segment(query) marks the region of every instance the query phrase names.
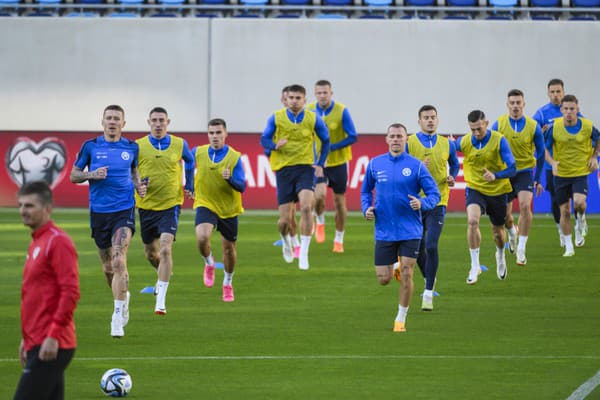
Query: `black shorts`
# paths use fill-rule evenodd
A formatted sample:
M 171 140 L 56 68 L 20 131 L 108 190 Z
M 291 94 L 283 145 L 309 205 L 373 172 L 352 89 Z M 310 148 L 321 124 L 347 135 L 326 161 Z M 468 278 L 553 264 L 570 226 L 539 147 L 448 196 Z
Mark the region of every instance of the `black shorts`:
M 398 261 L 398 257 L 407 257 L 416 259 L 419 253 L 420 239 L 411 239 L 413 240 L 393 241 L 386 241 L 376 240 L 375 245 L 375 251 L 374 258 L 375 266 L 385 266 L 393 264 Z
M 94 238 L 96 245 L 99 249 L 106 249 L 112 247 L 112 238 L 114 234 L 119 228 L 124 227 L 130 228 L 132 232 L 132 237 L 135 232 L 135 208 L 131 208 L 126 210 L 109 213 L 100 213 L 90 212 L 90 222 L 92 233 L 92 237 Z
M 466 190 L 466 206 L 473 204 L 479 205 L 483 214 L 487 214 L 493 226 L 504 226 L 506 219 L 508 199 L 508 195 L 504 194 L 495 196 L 488 196 L 467 187 Z
M 510 182 L 513 189 L 513 191 L 508 194 L 508 200 L 509 202 L 513 200 L 518 197 L 518 193 L 522 191 L 528 191 L 532 193 L 534 188 L 533 183 L 533 170 L 528 170 L 526 171 L 520 171 L 514 176 L 510 178 Z
M 277 199 L 279 205 L 298 201 L 298 193 L 302 190 L 309 190 L 314 191 L 315 183 L 315 179 L 314 168 L 310 165 L 295 165 L 291 166 L 288 166 L 276 171 Z
M 179 217 L 181 212 L 179 204 L 169 209 L 157 211 L 153 210 L 138 209 L 140 220 L 141 236 L 144 244 L 149 244 L 160 237 L 161 233 L 167 233 L 171 234 L 175 237 L 177 232 Z
M 324 177 L 320 178 L 317 178 L 316 183 L 326 183 L 328 187 L 332 188 L 333 192 L 336 194 L 344 194 L 347 188 L 348 170 L 347 163 L 332 167 L 327 167 L 323 169 L 324 173 Z
M 202 223 L 210 223 L 220 232 L 223 237 L 230 242 L 234 242 L 237 240 L 238 230 L 238 216 L 235 217 L 223 219 L 219 217 L 216 213 L 205 207 L 198 207 L 196 210 L 195 224 L 196 226 Z
M 572 198 L 574 193 L 577 193 L 587 195 L 588 191 L 588 177 L 586 174 L 585 176 L 573 177 L 567 177 L 569 178 L 555 176 L 554 181 L 555 199 L 557 204 L 563 204 L 567 202 Z

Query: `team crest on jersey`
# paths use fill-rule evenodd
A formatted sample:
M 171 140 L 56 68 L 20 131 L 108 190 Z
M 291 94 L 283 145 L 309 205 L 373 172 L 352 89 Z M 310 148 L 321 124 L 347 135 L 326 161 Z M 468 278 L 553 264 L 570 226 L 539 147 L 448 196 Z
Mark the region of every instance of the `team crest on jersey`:
M 403 168 L 402 171 L 402 175 L 407 177 L 411 175 L 412 173 L 411 169 L 409 168 Z
M 126 161 L 129 160 L 130 156 L 128 152 L 124 151 L 121 154 L 121 158 Z

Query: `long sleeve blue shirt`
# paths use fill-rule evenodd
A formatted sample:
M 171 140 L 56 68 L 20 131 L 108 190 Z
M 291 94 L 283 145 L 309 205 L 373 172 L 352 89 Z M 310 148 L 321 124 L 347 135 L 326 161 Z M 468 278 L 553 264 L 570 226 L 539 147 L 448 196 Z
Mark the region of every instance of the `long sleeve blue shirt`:
M 181 157 L 184 161 L 185 181 L 185 190 L 193 191 L 194 183 L 195 158 L 191 151 L 187 142 L 184 138 L 183 140 L 183 148 Z M 171 143 L 171 135 L 168 134 L 162 138 L 158 139 L 149 134 L 148 136 L 151 144 L 158 150 L 167 150 Z
M 449 156 L 448 160 L 449 170 L 449 175 L 456 179 L 459 172 L 460 166 L 456 152 L 455 142 L 453 140 L 449 140 Z M 438 135 L 436 134 L 431 135 L 424 133 L 420 131 L 416 135 L 422 145 L 426 148 L 431 148 L 436 145 Z M 409 152 L 408 143 L 405 148 L 407 153 Z
M 516 174 L 516 165 L 514 157 L 510 149 L 510 147 L 506 139 L 503 136 L 500 140 L 500 156 L 503 162 L 507 165 L 506 169 L 494 173 L 497 179 L 510 178 Z M 472 135 L 471 140 L 472 145 L 479 149 L 483 148 L 489 142 L 491 135 L 491 131 L 488 129 L 483 139 L 481 140 L 476 139 L 475 135 Z M 456 150 L 461 152 L 461 143 L 464 136 L 460 136 L 456 141 Z
M 433 178 L 423 163 L 405 152 L 397 156 L 387 153 L 371 159 L 367 167 L 361 191 L 361 208 L 364 215 L 369 207 L 374 206 L 375 220 L 375 240 L 394 241 L 421 239 L 423 230 L 421 210 L 415 210 L 411 209 L 409 194 L 421 199 L 421 209 L 425 211 L 435 208 L 440 199 L 440 194 Z M 373 204 L 373 190 L 375 190 L 375 200 Z M 421 189 L 426 197 L 420 197 Z
M 246 190 L 246 180 L 241 157 L 240 157 L 232 170 L 230 178 L 227 181 L 233 189 L 242 193 Z M 224 144 L 224 147 L 216 150 L 211 147 L 208 148 L 208 155 L 213 163 L 218 163 L 224 159 L 227 154 L 229 150 L 229 146 Z M 197 146 L 191 151 L 195 159 L 196 154 Z
M 330 140 L 328 130 L 326 125 L 320 116 L 316 114 L 316 120 L 314 129 L 321 142 L 321 152 L 317 164 L 322 167 L 325 163 L 330 150 Z M 275 150 L 276 144 L 272 141 L 276 130 L 275 117 L 273 113 L 269 118 L 266 126 L 261 137 L 260 142 L 264 149 L 266 154 L 269 155 Z M 289 120 L 295 123 L 299 123 L 303 121 L 305 110 L 303 110 L 297 115 L 294 114 L 287 108 L 286 113 Z
M 553 144 L 553 124 L 547 131 L 546 139 L 545 144 L 547 149 L 551 152 Z M 565 124 L 565 129 L 571 134 L 577 134 L 581 130 L 582 124 L 581 120 L 578 119 L 576 124 L 572 126 L 566 126 Z M 596 144 L 596 142 L 600 136 L 599 130 L 595 127 L 592 127 L 591 139 L 593 148 Z
M 540 182 L 541 170 L 542 172 L 545 160 L 545 152 L 544 135 L 541 128 L 541 125 L 538 123 L 535 130 L 534 137 L 535 155 L 536 163 L 534 181 L 536 182 Z M 513 130 L 520 133 L 525 127 L 526 123 L 526 119 L 524 116 L 517 120 L 516 120 L 509 116 L 509 122 Z M 491 130 L 498 130 L 498 120 L 492 126 Z M 532 170 L 534 168 L 525 168 L 516 172 Z
M 342 115 L 342 127 L 347 136 L 347 137 L 340 141 L 335 143 L 330 143 L 330 151 L 338 150 L 345 147 L 350 146 L 356 142 L 358 138 L 355 126 L 349 111 L 347 108 L 344 108 Z M 318 116 L 322 117 L 329 115 L 334 106 L 335 102 L 333 100 L 330 106 L 326 109 L 322 109 L 318 102 L 316 104 L 316 112 Z

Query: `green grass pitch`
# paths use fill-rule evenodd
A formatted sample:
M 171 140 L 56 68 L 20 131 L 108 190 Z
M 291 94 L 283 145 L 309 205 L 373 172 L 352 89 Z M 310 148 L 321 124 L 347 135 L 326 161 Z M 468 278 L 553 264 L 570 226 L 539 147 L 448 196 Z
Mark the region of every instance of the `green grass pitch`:
M 98 384 L 103 371 L 117 366 L 126 369 L 133 378 L 132 399 L 565 399 L 600 368 L 600 219 L 590 216 L 587 243 L 571 258 L 562 258 L 555 226 L 550 218 L 536 215 L 528 244 L 527 267 L 516 267 L 514 256 L 507 253 L 509 273 L 505 282 L 496 278 L 493 244 L 488 220 L 483 218 L 481 262 L 490 268 L 473 287 L 465 284 L 469 263 L 464 215 L 448 215 L 440 245 L 440 266 L 433 313 L 420 311 L 420 295 L 424 282 L 416 270 L 415 291 L 407 321 L 407 334 L 392 333 L 393 320 L 397 311 L 397 282 L 384 287 L 377 284 L 373 268 L 373 225 L 352 213 L 347 223 L 344 254 L 332 254 L 333 217 L 327 213 L 327 243 L 310 243 L 310 271 L 300 271 L 296 264 L 286 264 L 273 242 L 278 239 L 275 213 L 248 212 L 240 218 L 237 267 L 234 282 L 236 301 L 230 304 L 222 303 L 220 285 L 223 273 L 218 269 L 215 287 L 207 290 L 202 283 L 202 262 L 196 249 L 191 211 L 183 212 L 174 251 L 174 272 L 167 298 L 167 316 L 154 316 L 154 296 L 138 293 L 143 287 L 155 284 L 156 274 L 144 258 L 140 235 L 134 236 L 129 252 L 131 318 L 124 339 L 114 340 L 109 333 L 113 298 L 104 280 L 97 252 L 89 235 L 88 210 L 55 210 L 54 219 L 72 235 L 79 252 L 81 298 L 76 314 L 79 348 L 67 372 L 67 399 L 103 399 Z M 0 209 L 0 294 L 0 399 L 11 398 L 22 369 L 18 364 L 20 279 L 30 232 L 21 223 L 16 209 Z M 213 251 L 220 262 L 220 237 L 213 234 Z M 599 387 L 587 397 L 600 398 Z

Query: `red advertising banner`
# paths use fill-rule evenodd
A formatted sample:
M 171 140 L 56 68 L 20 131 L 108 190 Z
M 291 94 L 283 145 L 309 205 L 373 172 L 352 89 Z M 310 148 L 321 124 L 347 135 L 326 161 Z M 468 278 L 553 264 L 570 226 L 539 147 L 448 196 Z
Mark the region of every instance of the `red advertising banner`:
M 50 183 L 54 191 L 56 207 L 88 207 L 88 184 L 72 184 L 69 179 L 72 166 L 83 142 L 101 134 L 97 132 L 38 132 L 20 131 L 16 132 L 0 131 L 0 153 L 5 155 L 4 167 L 0 173 L 0 206 L 16 206 L 16 192 L 23 182 L 44 179 Z M 247 189 L 243 195 L 243 201 L 245 209 L 276 209 L 275 177 L 259 142 L 260 134 L 230 134 L 226 142 L 243 154 L 242 159 L 245 169 L 247 181 Z M 353 147 L 353 158 L 349 164 L 347 202 L 349 210 L 360 210 L 360 190 L 367 165 L 371 157 L 387 152 L 387 146 L 383 135 L 360 135 L 358 141 Z M 448 211 L 464 211 L 464 184 L 461 171 L 457 185 L 451 193 Z M 186 139 L 191 148 L 208 143 L 206 133 L 177 133 L 173 133 Z M 148 133 L 125 133 L 125 138 L 136 139 Z M 328 195 L 328 210 L 333 209 L 332 196 Z M 191 201 L 187 200 L 184 207 L 191 208 Z

